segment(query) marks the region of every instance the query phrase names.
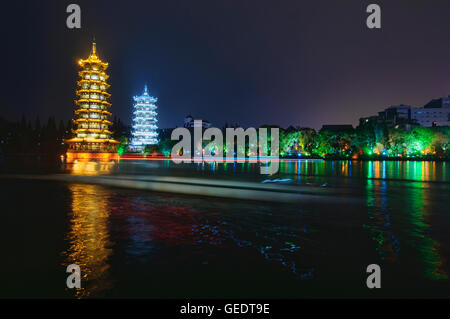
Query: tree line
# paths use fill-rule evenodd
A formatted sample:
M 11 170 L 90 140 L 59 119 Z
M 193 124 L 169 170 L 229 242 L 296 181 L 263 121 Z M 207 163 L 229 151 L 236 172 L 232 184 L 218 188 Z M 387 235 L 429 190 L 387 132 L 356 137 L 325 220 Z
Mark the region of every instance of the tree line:
M 355 159 L 393 158 L 398 159 L 450 159 L 450 127 L 427 127 L 417 126 L 407 129 L 403 126 L 391 126 L 381 123 L 362 123 L 355 128 L 314 130 L 310 128 L 295 127 L 291 126 L 286 129 L 280 128 L 280 157 L 293 158 Z M 64 143 L 64 139 L 72 138 L 72 120 L 65 122 L 60 120 L 58 124 L 54 117 L 50 117 L 43 123 L 37 118 L 32 121 L 23 116 L 19 122 L 10 122 L 0 118 L 0 154 L 6 155 L 13 154 L 45 156 L 55 158 L 67 151 L 68 145 Z M 167 129 L 160 132 L 158 145 L 149 145 L 144 149 L 143 154 L 157 154 L 170 155 L 172 147 L 176 142 L 170 139 L 171 130 Z M 119 153 L 126 153 L 130 134 L 130 128 L 121 122 L 120 119 L 114 118 L 112 128 L 114 138 L 122 142 L 119 146 Z M 249 148 L 247 139 L 245 147 L 245 152 L 248 157 Z M 204 141 L 204 147 L 210 142 Z M 224 154 L 228 150 L 224 149 Z
M 13 155 L 46 157 L 51 158 L 56 158 L 67 151 L 68 145 L 64 143 L 64 140 L 73 137 L 73 127 L 72 120 L 65 122 L 61 119 L 58 123 L 54 117 L 49 117 L 43 124 L 38 116 L 35 120 L 28 120 L 24 114 L 19 122 L 11 122 L 4 119 L 0 118 L 0 153 L 4 156 Z M 129 128 L 120 121 L 120 119 L 114 118 L 112 129 L 115 133 L 112 138 L 120 139 L 122 135 L 127 135 Z
M 361 124 L 355 128 L 335 129 L 322 129 L 317 131 L 311 128 L 291 127 L 284 129 L 280 128 L 279 141 L 279 153 L 282 158 L 312 158 L 335 159 L 377 159 L 381 158 L 404 159 L 450 159 L 450 127 L 429 127 L 415 126 L 409 129 L 402 127 L 394 127 L 380 123 Z M 154 154 L 158 153 L 168 156 L 175 141 L 171 141 L 170 135 L 160 138 L 158 145 L 149 145 L 144 149 L 143 154 Z M 250 149 L 247 138 L 244 152 L 248 157 Z M 223 142 L 223 154 L 227 153 L 226 147 Z M 203 145 L 204 150 L 209 142 L 204 140 Z M 216 150 L 218 146 L 213 144 L 211 148 Z
M 393 127 L 383 124 L 363 124 L 354 129 L 340 130 L 330 130 L 324 129 L 317 131 L 310 129 L 292 129 L 284 130 L 280 135 L 280 155 L 286 157 L 296 156 L 301 157 L 338 158 L 342 159 L 399 158 L 415 159 L 419 158 L 450 159 L 449 145 L 450 141 L 450 127 L 428 127 L 416 126 L 410 129 L 402 127 Z

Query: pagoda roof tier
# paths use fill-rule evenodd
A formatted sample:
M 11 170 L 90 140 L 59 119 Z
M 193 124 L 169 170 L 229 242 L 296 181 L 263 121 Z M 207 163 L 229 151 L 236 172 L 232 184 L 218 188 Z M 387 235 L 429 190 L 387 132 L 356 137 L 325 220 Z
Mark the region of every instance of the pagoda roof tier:
M 75 113 L 84 112 L 89 112 L 100 113 L 104 110 L 101 109 L 97 109 L 93 108 L 92 109 L 86 108 L 80 108 L 75 110 Z
M 98 112 L 103 110 L 107 110 L 106 108 L 92 107 L 92 106 L 94 105 L 90 105 L 91 107 L 76 107 L 73 109 L 78 110 L 90 111 L 91 110 L 95 112 L 96 111 Z
M 74 111 L 76 115 L 77 114 L 81 112 L 94 113 L 100 113 L 104 114 L 111 115 L 111 113 L 105 110 L 97 109 L 89 109 L 79 108 Z
M 86 59 L 84 60 L 80 59 L 78 62 L 80 66 L 90 71 L 103 71 L 107 69 L 109 64 L 100 60 L 96 62 L 92 61 L 87 61 L 90 59 Z M 93 65 L 97 66 L 97 69 L 91 69 L 88 67 L 92 66 Z
M 95 119 L 87 118 L 89 119 L 83 118 L 77 118 L 79 119 L 74 119 L 73 121 L 78 123 L 79 122 L 100 122 L 98 123 L 102 122 L 103 123 L 112 124 L 112 122 L 106 119 Z
M 135 105 L 139 105 L 140 104 L 144 105 L 152 103 L 152 104 L 157 102 L 158 100 L 157 98 L 153 97 L 134 97 Z M 147 103 L 148 102 L 150 103 Z
M 133 99 L 138 103 L 145 103 L 148 101 L 153 103 L 157 102 L 158 99 L 157 98 L 150 95 L 149 96 L 148 89 L 147 85 L 145 85 L 143 94 L 139 96 L 134 96 Z
M 77 95 L 81 95 L 83 93 L 92 93 L 103 94 L 110 98 L 111 94 L 103 90 L 91 89 L 79 89 L 81 90 L 77 90 L 76 93 Z
M 78 72 L 79 76 L 81 76 L 81 78 L 84 74 L 88 74 L 90 75 L 94 73 L 105 77 L 109 77 L 104 71 L 100 70 L 89 70 L 83 69 Z
M 105 110 L 91 109 L 77 109 L 73 112 L 77 115 L 81 113 L 99 113 L 109 115 L 112 113 Z
M 91 133 L 99 133 L 112 134 L 112 132 L 106 129 L 102 129 L 88 128 L 80 128 L 78 129 L 74 129 L 73 132 L 78 133 L 84 132 Z
M 96 50 L 96 43 L 94 42 L 92 46 L 92 49 L 90 54 L 88 58 L 83 60 L 84 59 L 80 59 L 78 62 L 81 67 L 83 67 L 87 64 L 97 64 L 101 66 L 101 67 L 105 69 L 108 67 L 108 63 L 102 61 L 98 58 Z
M 155 111 L 145 111 L 137 110 L 139 111 L 134 111 L 133 113 L 134 115 L 143 114 L 143 117 L 146 117 L 146 115 L 156 116 L 157 114 L 157 112 Z
M 107 106 L 111 106 L 111 103 L 108 102 L 104 100 L 94 99 L 77 99 L 79 100 L 75 100 L 76 105 L 77 104 L 82 103 L 102 104 L 107 105 Z
M 109 139 L 93 138 L 78 138 L 76 137 L 71 139 L 65 140 L 66 143 L 80 143 L 84 142 L 89 143 L 103 143 L 120 144 L 121 142 L 113 139 Z
M 79 86 L 82 86 L 82 83 L 87 82 L 85 83 L 92 84 L 90 83 L 95 83 L 99 85 L 103 85 L 108 88 L 110 87 L 110 83 L 109 85 L 107 82 L 100 80 L 86 79 L 82 79 L 77 82 L 78 87 Z

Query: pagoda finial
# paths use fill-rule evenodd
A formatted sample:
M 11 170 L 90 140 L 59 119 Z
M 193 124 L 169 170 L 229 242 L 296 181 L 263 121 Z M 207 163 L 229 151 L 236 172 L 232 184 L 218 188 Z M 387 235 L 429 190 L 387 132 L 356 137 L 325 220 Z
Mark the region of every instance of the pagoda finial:
M 95 38 L 94 36 L 94 41 L 92 45 L 92 54 L 90 55 L 95 56 L 96 56 L 96 45 Z
M 148 94 L 148 88 L 146 83 L 144 89 L 144 94 Z

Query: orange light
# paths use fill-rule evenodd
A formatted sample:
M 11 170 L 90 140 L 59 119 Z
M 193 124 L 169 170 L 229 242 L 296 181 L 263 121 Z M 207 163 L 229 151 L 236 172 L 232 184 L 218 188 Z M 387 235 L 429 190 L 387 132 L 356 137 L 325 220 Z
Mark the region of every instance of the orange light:
M 99 161 L 104 162 L 114 161 L 118 161 L 119 159 L 119 155 L 118 153 L 110 152 L 72 152 L 68 151 L 66 155 L 67 155 L 67 159 L 66 162 L 69 163 L 80 162 Z

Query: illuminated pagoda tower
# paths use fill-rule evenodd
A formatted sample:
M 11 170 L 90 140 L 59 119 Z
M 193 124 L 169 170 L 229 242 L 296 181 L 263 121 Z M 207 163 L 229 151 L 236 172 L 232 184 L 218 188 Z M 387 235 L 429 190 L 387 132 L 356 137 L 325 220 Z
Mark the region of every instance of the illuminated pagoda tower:
M 157 116 L 156 107 L 157 98 L 149 95 L 147 86 L 146 84 L 142 95 L 133 97 L 134 101 L 135 101 L 133 115 L 132 136 L 130 149 L 136 151 L 142 151 L 146 145 L 153 145 L 158 143 L 157 122 L 156 116 Z
M 118 159 L 117 145 L 121 143 L 111 138 L 112 133 L 109 128 L 112 123 L 108 118 L 112 115 L 109 111 L 111 104 L 107 100 L 111 95 L 106 91 L 110 85 L 105 81 L 109 78 L 105 72 L 108 67 L 108 63 L 102 61 L 97 57 L 96 44 L 94 41 L 89 57 L 84 60 L 82 59 L 77 62 L 81 68 L 79 72 L 80 79 L 77 83 L 79 88 L 76 92 L 77 98 L 75 101 L 75 106 L 73 122 L 73 129 L 74 137 L 66 141 L 69 145 L 69 149 L 67 153 L 67 162 L 80 159 L 100 159 L 105 160 Z

